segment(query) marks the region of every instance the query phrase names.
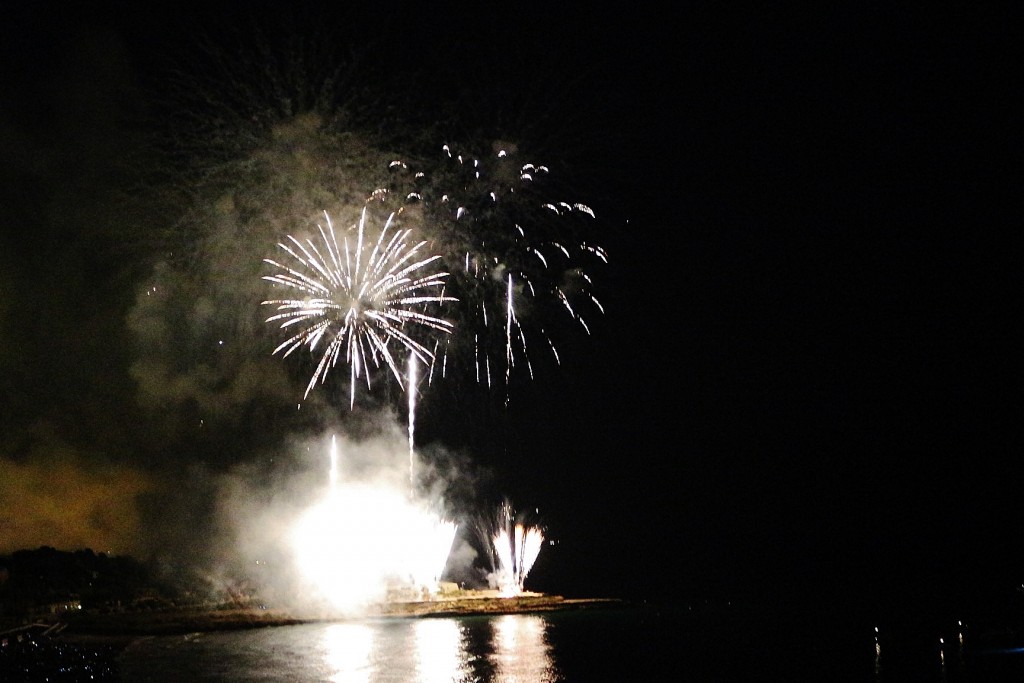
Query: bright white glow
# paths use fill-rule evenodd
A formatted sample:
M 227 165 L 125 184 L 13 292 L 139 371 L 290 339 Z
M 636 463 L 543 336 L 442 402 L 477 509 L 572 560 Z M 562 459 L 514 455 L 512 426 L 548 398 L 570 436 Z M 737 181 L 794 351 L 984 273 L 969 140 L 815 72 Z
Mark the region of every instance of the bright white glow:
M 439 578 L 444 569 L 457 529 L 453 522 L 443 520 L 405 492 L 382 483 L 342 482 L 337 479 L 337 460 L 336 443 L 332 438 L 332 477 L 330 486 L 298 519 L 292 530 L 291 539 L 295 562 L 303 580 L 307 597 L 337 611 L 350 611 L 387 598 L 389 589 L 402 589 L 419 593 L 436 591 Z
M 456 529 L 455 524 L 441 520 L 397 490 L 366 484 L 342 484 L 331 489 L 298 520 L 292 536 L 296 562 L 310 590 L 315 591 L 329 606 L 342 611 L 354 609 L 385 599 L 389 588 L 411 588 L 434 591 L 450 550 Z

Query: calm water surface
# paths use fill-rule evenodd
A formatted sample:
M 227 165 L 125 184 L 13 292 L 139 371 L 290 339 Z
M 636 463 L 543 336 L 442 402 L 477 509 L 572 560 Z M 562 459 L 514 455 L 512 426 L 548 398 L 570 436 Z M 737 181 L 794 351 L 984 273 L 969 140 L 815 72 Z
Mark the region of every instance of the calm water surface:
M 125 651 L 118 664 L 124 681 L 200 681 L 471 682 L 702 681 L 767 680 L 805 681 L 1024 681 L 1024 652 L 1009 649 L 973 649 L 954 642 L 940 646 L 928 641 L 875 644 L 873 632 L 862 624 L 840 624 L 733 613 L 695 615 L 685 607 L 659 607 L 645 605 L 533 614 L 405 619 L 372 619 L 149 638 L 138 641 Z

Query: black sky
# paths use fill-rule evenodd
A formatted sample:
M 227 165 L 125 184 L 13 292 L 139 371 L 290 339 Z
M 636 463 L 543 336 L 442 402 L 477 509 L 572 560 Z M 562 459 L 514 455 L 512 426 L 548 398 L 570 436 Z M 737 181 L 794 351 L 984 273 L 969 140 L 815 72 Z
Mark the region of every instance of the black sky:
M 1024 580 L 1019 560 L 1021 423 L 1017 282 L 1020 269 L 1020 204 L 1006 188 L 1021 175 L 1002 150 L 1019 140 L 1019 120 L 1009 103 L 1019 49 L 1008 47 L 1017 15 L 998 6 L 916 9 L 858 4 L 799 11 L 686 4 L 670 14 L 630 6 L 571 14 L 533 8 L 458 15 L 389 11 L 350 28 L 373 36 L 382 72 L 401 80 L 400 65 L 415 63 L 418 88 L 440 95 L 496 76 L 496 91 L 536 108 L 537 83 L 558 83 L 564 98 L 549 112 L 551 128 L 569 133 L 578 181 L 607 228 L 606 314 L 558 375 L 528 387 L 492 425 L 480 426 L 483 464 L 497 471 L 501 490 L 542 512 L 558 544 L 537 565 L 541 590 L 636 595 L 667 589 L 678 595 L 856 595 L 879 603 L 1007 590 Z M 101 112 L 81 119 L 61 107 L 89 82 L 68 71 L 83 35 L 116 35 L 124 51 L 115 61 L 145 78 L 163 50 L 183 42 L 200 19 L 167 7 L 145 15 L 127 6 L 78 12 L 67 27 L 55 28 L 44 10 L 19 11 L 4 27 L 4 181 L 5 305 L 40 288 L 62 287 L 61 267 L 45 258 L 48 244 L 19 233 L 27 221 L 48 240 L 68 239 L 66 215 L 53 212 L 63 177 L 39 152 L 89 155 L 93 135 L 108 135 Z M 11 314 L 3 324 L 4 389 L 20 421 L 122 390 L 123 379 L 92 391 L 51 372 L 42 388 L 28 369 L 47 344 L 91 344 L 84 329 L 56 341 Z M 450 428 L 435 410 L 423 433 Z M 73 292 L 74 305 L 103 305 Z

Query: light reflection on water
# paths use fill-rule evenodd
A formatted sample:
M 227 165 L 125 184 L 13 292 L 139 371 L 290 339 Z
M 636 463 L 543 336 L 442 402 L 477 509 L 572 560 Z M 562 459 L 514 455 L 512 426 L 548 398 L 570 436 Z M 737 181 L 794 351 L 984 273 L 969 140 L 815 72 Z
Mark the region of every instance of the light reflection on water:
M 364 624 L 350 623 L 328 625 L 323 631 L 322 640 L 325 652 L 324 657 L 329 680 L 338 682 L 349 681 L 353 683 L 370 681 L 370 654 L 373 643 L 373 630 Z
M 492 659 L 497 675 L 497 680 L 506 681 L 533 681 L 539 683 L 552 683 L 559 680 L 552 662 L 546 636 L 547 622 L 541 617 L 534 615 L 503 615 L 492 620 L 494 652 Z
M 119 661 L 123 681 L 174 682 L 199 681 L 321 681 L 335 683 L 558 683 L 665 680 L 667 670 L 680 679 L 713 683 L 718 681 L 781 680 L 793 683 L 847 680 L 875 683 L 987 681 L 1024 681 L 1024 654 L 1015 650 L 1017 644 L 972 647 L 969 637 L 961 640 L 956 632 L 941 642 L 938 637 L 918 640 L 918 629 L 893 635 L 840 616 L 833 620 L 796 618 L 748 611 L 694 614 L 688 607 L 654 605 L 527 614 L 357 620 L 150 638 L 130 646 Z
M 252 630 L 148 638 L 131 645 L 119 661 L 123 681 L 247 681 L 270 680 L 327 681 L 334 683 L 373 683 L 389 681 L 416 683 L 452 682 L 457 683 L 500 682 L 557 683 L 561 680 L 548 639 L 549 622 L 543 616 L 526 614 L 489 617 L 371 620 L 275 627 Z
M 414 624 L 415 648 L 419 680 L 428 681 L 463 680 L 468 672 L 465 643 L 462 631 L 458 622 L 448 619 L 427 619 Z

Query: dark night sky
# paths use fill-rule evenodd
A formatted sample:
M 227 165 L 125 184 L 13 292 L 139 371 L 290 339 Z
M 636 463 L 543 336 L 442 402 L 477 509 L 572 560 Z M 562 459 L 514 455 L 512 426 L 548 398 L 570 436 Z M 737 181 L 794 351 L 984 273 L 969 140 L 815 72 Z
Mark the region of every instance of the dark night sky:
M 866 8 L 852 4 L 807 12 L 684 4 L 673 16 L 634 8 L 596 10 L 577 16 L 528 9 L 470 16 L 391 13 L 351 27 L 352 33 L 378 37 L 377 62 L 391 77 L 413 62 L 421 89 L 440 94 L 497 75 L 495 89 L 535 107 L 533 84 L 547 76 L 567 84 L 543 124 L 572 132 L 571 149 L 581 187 L 602 220 L 611 261 L 603 282 L 606 313 L 560 371 L 522 389 L 493 424 L 477 425 L 483 452 L 470 455 L 498 473 L 498 488 L 541 512 L 558 543 L 534 570 L 541 590 L 635 596 L 665 588 L 677 595 L 857 596 L 870 603 L 1007 590 L 1024 579 L 1018 530 L 1024 520 L 1020 494 L 1021 410 L 1016 284 L 1020 266 L 1019 202 L 1003 191 L 1020 170 L 1005 163 L 1003 149 L 1020 136 L 1008 99 L 1016 50 L 1007 49 L 1014 18 L 992 8 L 924 9 Z M 110 262 L 76 264 L 68 278 L 46 254 L 63 254 L 58 242 L 92 239 L 71 234 L 77 189 L 57 186 L 70 177 L 87 190 L 101 181 L 62 167 L 84 155 L 109 153 L 111 136 L 100 108 L 80 117 L 66 107 L 87 101 L 92 75 L 73 69 L 88 35 L 114 37 L 122 50 L 110 63 L 146 77 L 164 49 L 179 44 L 201 20 L 167 8 L 142 17 L 126 3 L 118 10 L 80 13 L 61 29 L 40 9 L 4 22 L 0 145 L 3 152 L 2 358 L 3 392 L 15 398 L 2 424 L 11 449 L 0 458 L 23 464 L 45 447 L 25 447 L 46 415 L 102 412 L 107 399 L 116 411 L 133 391 L 124 369 L 128 352 L 100 353 L 87 325 L 29 325 L 17 298 L 41 296 L 48 314 L 60 315 L 63 285 L 99 331 L 104 328 L 104 299 L 74 289 L 92 274 L 107 275 Z M 116 378 L 90 388 L 92 372 L 75 367 L 45 371 L 68 345 L 87 363 L 112 363 Z M 435 404 L 419 428 L 440 439 L 455 426 Z M 88 451 L 105 434 L 66 434 L 62 449 Z M 143 280 L 126 275 L 116 285 L 137 290 Z

